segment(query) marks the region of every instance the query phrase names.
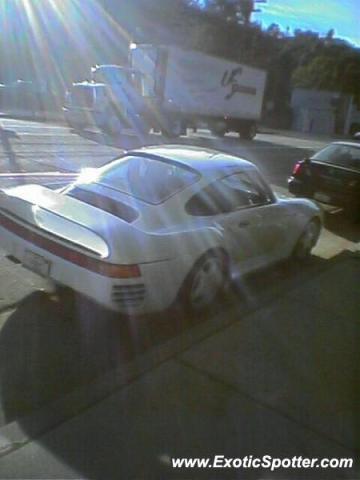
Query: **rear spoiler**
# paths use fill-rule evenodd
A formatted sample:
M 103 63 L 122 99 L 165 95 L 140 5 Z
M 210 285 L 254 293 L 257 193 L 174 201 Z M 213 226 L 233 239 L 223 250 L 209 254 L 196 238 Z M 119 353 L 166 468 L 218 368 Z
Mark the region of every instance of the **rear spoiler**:
M 101 258 L 109 257 L 109 247 L 105 240 L 97 233 L 90 228 L 78 222 L 67 213 L 70 209 L 75 210 L 77 201 L 70 198 L 70 202 L 76 202 L 62 212 L 61 209 L 68 200 L 56 192 L 38 185 L 27 185 L 4 190 L 0 190 L 0 224 L 26 240 L 30 241 L 43 233 L 49 236 L 73 245 L 86 252 L 94 254 Z

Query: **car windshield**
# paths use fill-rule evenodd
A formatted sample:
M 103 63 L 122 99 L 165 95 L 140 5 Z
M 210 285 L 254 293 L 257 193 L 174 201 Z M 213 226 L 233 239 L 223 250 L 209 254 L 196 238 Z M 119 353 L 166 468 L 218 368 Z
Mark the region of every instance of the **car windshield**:
M 360 148 L 354 146 L 342 144 L 333 144 L 326 147 L 322 150 L 315 154 L 312 158 L 319 161 L 342 167 L 354 169 L 360 171 Z
M 101 168 L 99 174 L 96 179 L 96 183 L 98 183 L 129 195 L 151 204 L 159 204 L 198 180 L 199 174 L 192 170 L 174 163 L 144 156 L 125 156 Z

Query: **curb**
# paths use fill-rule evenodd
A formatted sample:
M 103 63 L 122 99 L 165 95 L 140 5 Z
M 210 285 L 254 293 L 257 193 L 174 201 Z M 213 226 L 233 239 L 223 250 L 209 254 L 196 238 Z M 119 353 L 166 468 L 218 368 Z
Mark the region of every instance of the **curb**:
M 11 118 L 26 119 L 30 120 L 47 122 L 48 121 L 54 121 L 59 123 L 66 124 L 64 115 L 60 112 L 38 111 L 16 110 L 1 111 L 0 116 L 4 118 Z
M 282 135 L 291 138 L 291 137 L 304 139 L 305 140 L 311 140 L 323 142 L 328 143 L 336 141 L 351 141 L 352 137 L 349 135 L 326 135 L 300 131 L 283 129 L 277 129 L 260 125 L 257 133 L 263 134 L 274 135 Z

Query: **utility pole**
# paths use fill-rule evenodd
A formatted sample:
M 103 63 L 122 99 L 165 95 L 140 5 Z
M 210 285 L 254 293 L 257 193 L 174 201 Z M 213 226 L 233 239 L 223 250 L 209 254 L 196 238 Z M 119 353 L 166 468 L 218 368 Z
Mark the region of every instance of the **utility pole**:
M 247 7 L 246 12 L 248 13 L 247 24 L 251 23 L 250 22 L 252 13 L 257 12 L 261 12 L 261 10 L 262 9 L 258 8 L 257 4 L 263 4 L 267 3 L 267 0 L 243 0 L 244 2 L 249 4 Z
M 251 23 L 251 16 L 253 12 L 258 12 L 262 11 L 257 7 L 257 4 L 262 4 L 267 3 L 267 0 L 230 0 L 229 3 L 232 3 L 237 10 L 240 15 L 242 23 L 247 26 Z

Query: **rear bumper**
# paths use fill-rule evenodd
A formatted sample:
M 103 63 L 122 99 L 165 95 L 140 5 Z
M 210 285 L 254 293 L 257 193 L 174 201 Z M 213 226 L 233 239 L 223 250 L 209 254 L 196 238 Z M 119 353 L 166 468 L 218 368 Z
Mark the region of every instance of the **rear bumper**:
M 289 192 L 297 196 L 302 196 L 307 198 L 311 198 L 321 203 L 335 206 L 346 209 L 352 209 L 357 208 L 360 210 L 360 193 L 349 193 L 345 191 L 340 193 L 332 190 L 317 188 L 312 184 L 309 186 L 299 179 L 292 176 L 288 178 L 288 186 Z
M 7 254 L 12 256 L 23 264 L 25 260 L 26 251 L 30 251 L 44 258 L 50 264 L 48 279 L 68 287 L 100 304 L 108 309 L 126 314 L 143 314 L 163 310 L 169 307 L 175 300 L 182 281 L 181 270 L 181 259 L 176 259 L 144 264 L 140 264 L 141 277 L 127 279 L 110 278 L 88 270 L 69 261 L 59 257 L 19 237 L 0 225 L 0 245 Z M 165 276 L 172 274 L 169 278 Z
M 312 198 L 312 193 L 311 189 L 308 188 L 310 187 L 305 186 L 304 182 L 298 179 L 293 176 L 292 176 L 288 178 L 288 189 L 291 194 L 298 196 L 303 196 L 307 198 Z

